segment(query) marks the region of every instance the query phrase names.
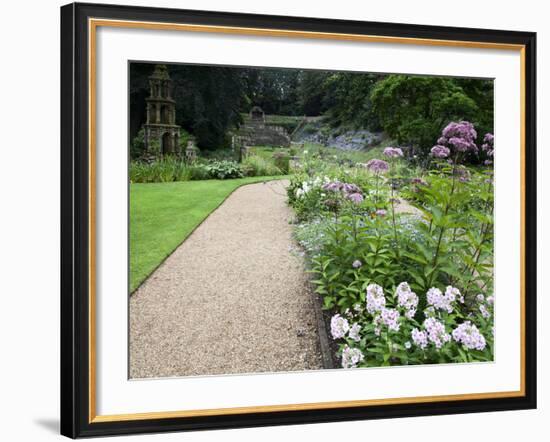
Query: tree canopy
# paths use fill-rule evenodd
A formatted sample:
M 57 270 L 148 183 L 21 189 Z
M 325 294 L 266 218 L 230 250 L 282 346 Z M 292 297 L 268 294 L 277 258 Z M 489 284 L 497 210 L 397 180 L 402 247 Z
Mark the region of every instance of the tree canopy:
M 227 146 L 227 132 L 242 123 L 242 114 L 248 112 L 255 105 L 260 106 L 266 114 L 297 116 L 325 116 L 332 127 L 355 129 L 383 130 L 399 144 L 427 151 L 433 146 L 441 130 L 449 121 L 466 119 L 475 123 L 478 133 L 493 132 L 493 80 L 461 78 L 289 69 L 208 66 L 196 65 L 169 65 L 169 72 L 174 84 L 174 97 L 176 101 L 176 123 L 195 136 L 201 148 L 212 149 Z M 148 94 L 148 76 L 153 72 L 154 64 L 144 63 L 130 63 L 130 135 L 132 140 L 146 120 L 145 101 Z

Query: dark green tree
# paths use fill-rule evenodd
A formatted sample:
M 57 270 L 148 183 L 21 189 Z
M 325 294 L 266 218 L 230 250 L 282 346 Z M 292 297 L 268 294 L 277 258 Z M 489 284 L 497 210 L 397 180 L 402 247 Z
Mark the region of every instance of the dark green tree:
M 428 77 L 401 75 L 389 75 L 375 85 L 371 94 L 371 98 L 374 110 L 380 121 L 381 125 L 388 135 L 402 145 L 413 147 L 417 153 L 426 156 L 436 141 L 443 127 L 451 121 L 464 120 L 474 121 L 479 112 L 478 106 L 453 79 L 438 77 Z

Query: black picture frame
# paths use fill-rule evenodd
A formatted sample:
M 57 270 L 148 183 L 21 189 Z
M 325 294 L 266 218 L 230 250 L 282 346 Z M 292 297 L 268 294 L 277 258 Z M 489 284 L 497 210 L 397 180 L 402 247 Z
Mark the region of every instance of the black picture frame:
M 123 434 L 246 427 L 449 414 L 536 408 L 536 192 L 536 33 L 495 30 L 289 17 L 142 7 L 74 3 L 61 7 L 61 434 L 72 438 Z M 524 395 L 520 396 L 331 408 L 312 410 L 279 411 L 192 417 L 173 417 L 97 422 L 90 418 L 90 323 L 90 245 L 88 232 L 90 226 L 89 143 L 89 27 L 88 18 L 189 24 L 376 36 L 469 42 L 521 45 L 524 49 L 524 258 L 523 288 L 525 293 L 524 308 Z

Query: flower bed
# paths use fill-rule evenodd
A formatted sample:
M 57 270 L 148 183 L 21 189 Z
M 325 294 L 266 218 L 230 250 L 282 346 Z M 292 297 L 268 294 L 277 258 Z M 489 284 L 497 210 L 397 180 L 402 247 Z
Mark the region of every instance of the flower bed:
M 364 164 L 345 164 L 317 156 L 305 156 L 300 169 L 292 177 L 288 190 L 289 202 L 297 214 L 296 237 L 307 253 L 316 291 L 323 298 L 323 308 L 331 313 L 330 332 L 338 346 L 337 355 L 343 368 L 451 362 L 491 361 L 493 357 L 493 189 L 491 164 L 494 153 L 494 137 L 487 133 L 480 150 L 475 143 L 477 136 L 473 125 L 467 122 L 453 122 L 446 127 L 432 150 L 432 160 L 427 170 L 410 166 L 404 159 L 404 148 L 386 147 L 383 159 L 374 159 Z M 468 166 L 465 161 L 475 155 L 483 155 L 487 158 L 483 167 Z M 415 213 L 403 213 L 401 206 L 404 199 L 416 208 Z

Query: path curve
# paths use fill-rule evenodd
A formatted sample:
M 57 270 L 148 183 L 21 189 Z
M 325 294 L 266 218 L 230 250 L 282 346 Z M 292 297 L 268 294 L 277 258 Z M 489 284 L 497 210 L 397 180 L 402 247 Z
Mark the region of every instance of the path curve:
M 309 289 L 303 258 L 291 252 L 296 246 L 292 238 L 291 210 L 286 203 L 286 180 L 241 186 L 184 241 L 130 298 L 130 378 L 286 371 L 322 368 L 313 297 Z

